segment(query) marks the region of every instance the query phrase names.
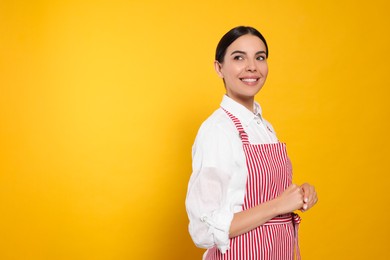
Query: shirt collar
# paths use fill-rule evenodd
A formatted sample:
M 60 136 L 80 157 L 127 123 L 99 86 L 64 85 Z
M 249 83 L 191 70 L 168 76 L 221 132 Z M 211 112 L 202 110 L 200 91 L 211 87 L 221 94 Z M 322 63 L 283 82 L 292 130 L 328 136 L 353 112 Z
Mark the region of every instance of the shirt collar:
M 260 118 L 262 118 L 262 110 L 260 105 L 256 102 L 254 102 L 254 109 L 255 113 L 249 110 L 245 107 L 232 99 L 226 95 L 224 95 L 221 103 L 221 107 L 228 111 L 241 121 L 244 126 L 248 126 L 250 122 L 256 118 L 256 115 L 260 115 Z

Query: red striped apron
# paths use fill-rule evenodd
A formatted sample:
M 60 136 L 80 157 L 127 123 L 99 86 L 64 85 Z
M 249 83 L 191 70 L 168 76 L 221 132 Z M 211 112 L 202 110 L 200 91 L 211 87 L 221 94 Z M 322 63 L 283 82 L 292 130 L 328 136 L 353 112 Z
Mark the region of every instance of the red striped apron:
M 245 195 L 242 210 L 248 209 L 277 197 L 292 183 L 292 171 L 291 164 L 286 151 L 286 145 L 283 143 L 261 144 L 250 144 L 248 137 L 242 126 L 241 122 L 229 112 L 225 111 L 234 123 L 238 131 L 243 144 L 248 172 Z M 210 260 L 293 260 L 295 255 L 300 260 L 297 233 L 300 220 L 298 214 L 291 213 L 278 216 L 270 220 L 266 223 L 248 232 L 230 239 L 230 248 L 224 255 L 215 247 L 208 250 L 205 259 Z

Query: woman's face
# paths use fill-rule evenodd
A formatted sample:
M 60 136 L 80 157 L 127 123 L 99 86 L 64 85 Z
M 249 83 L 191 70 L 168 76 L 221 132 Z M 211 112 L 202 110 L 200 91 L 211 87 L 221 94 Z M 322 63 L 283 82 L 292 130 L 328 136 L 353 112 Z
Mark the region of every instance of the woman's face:
M 254 101 L 254 97 L 260 90 L 265 83 L 268 72 L 268 67 L 266 57 L 266 46 L 258 37 L 250 34 L 246 34 L 236 39 L 227 49 L 222 63 L 215 61 L 215 68 L 219 76 L 224 79 L 227 95 L 234 100 L 244 105 Z

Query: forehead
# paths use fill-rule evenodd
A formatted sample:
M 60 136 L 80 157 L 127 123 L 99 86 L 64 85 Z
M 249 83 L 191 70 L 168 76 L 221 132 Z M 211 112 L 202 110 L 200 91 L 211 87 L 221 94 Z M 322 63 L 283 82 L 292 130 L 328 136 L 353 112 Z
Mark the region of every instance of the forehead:
M 229 53 L 238 50 L 246 52 L 253 52 L 266 51 L 266 47 L 264 43 L 261 39 L 256 36 L 250 34 L 246 34 L 236 39 L 227 49 L 227 53 Z

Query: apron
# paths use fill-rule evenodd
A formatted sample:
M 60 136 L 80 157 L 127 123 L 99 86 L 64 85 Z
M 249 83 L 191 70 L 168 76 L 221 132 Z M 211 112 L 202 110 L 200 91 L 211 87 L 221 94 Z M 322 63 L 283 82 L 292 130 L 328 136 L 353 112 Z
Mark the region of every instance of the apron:
M 279 196 L 292 182 L 292 170 L 291 163 L 287 155 L 286 146 L 284 143 L 261 144 L 250 144 L 248 137 L 242 126 L 241 122 L 237 118 L 227 111 L 223 109 L 231 119 L 235 125 L 242 141 L 245 155 L 248 172 L 246 187 L 246 191 L 242 208 L 243 211 L 275 198 Z M 205 254 L 205 260 L 287 260 L 300 259 L 297 233 L 300 217 L 296 214 L 290 213 L 277 216 L 264 224 L 248 232 L 230 239 L 230 248 L 223 254 L 215 247 L 208 250 Z

